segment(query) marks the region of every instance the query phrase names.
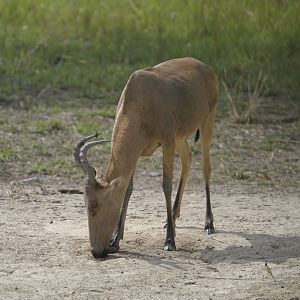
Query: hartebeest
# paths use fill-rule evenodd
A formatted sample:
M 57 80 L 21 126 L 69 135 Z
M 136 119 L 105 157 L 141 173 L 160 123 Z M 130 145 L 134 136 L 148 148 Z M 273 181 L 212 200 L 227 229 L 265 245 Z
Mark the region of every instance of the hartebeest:
M 85 199 L 88 217 L 89 233 L 92 253 L 94 257 L 100 257 L 108 253 L 114 252 L 119 249 L 119 241 L 123 238 L 125 218 L 129 200 L 133 187 L 133 178 L 138 157 L 151 155 L 158 147 L 162 146 L 163 154 L 163 191 L 166 199 L 167 215 L 167 231 L 164 250 L 175 250 L 175 222 L 180 214 L 180 207 L 191 163 L 191 151 L 186 138 L 196 132 L 196 141 L 200 136 L 202 155 L 202 165 L 206 191 L 206 211 L 205 228 L 209 234 L 214 232 L 213 217 L 211 208 L 209 183 L 211 171 L 210 162 L 210 150 L 215 117 L 219 86 L 217 77 L 210 67 L 193 58 L 181 58 L 164 62 L 153 67 L 139 70 L 133 73 L 129 79 L 122 93 L 117 107 L 115 124 L 113 129 L 111 154 L 105 175 L 99 175 L 87 160 L 87 151 L 90 147 L 107 141 L 88 141 L 98 135 L 95 134 L 83 139 L 74 148 L 74 158 L 82 168 L 86 176 L 85 191 Z M 171 195 L 172 191 L 173 162 L 176 151 L 181 159 L 181 177 L 172 213 Z

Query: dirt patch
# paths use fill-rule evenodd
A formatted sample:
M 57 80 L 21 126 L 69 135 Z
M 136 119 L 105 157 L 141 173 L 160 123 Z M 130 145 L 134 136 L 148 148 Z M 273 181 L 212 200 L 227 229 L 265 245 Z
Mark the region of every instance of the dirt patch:
M 135 184 L 135 189 L 130 202 L 126 224 L 125 238 L 122 242 L 120 253 L 111 255 L 106 259 L 96 260 L 90 256 L 86 214 L 82 195 L 70 195 L 57 192 L 60 186 L 54 183 L 45 186 L 44 193 L 37 185 L 1 185 L 0 208 L 1 221 L 0 258 L 1 262 L 0 275 L 0 299 L 59 299 L 63 298 L 78 299 L 265 299 L 295 299 L 300 296 L 300 248 L 299 195 L 291 193 L 280 193 L 276 192 L 248 194 L 242 186 L 213 185 L 212 190 L 213 206 L 217 233 L 208 237 L 203 230 L 205 200 L 203 191 L 195 185 L 189 185 L 183 201 L 182 214 L 177 224 L 177 252 L 166 252 L 162 250 L 165 236 L 163 225 L 166 215 L 163 194 L 158 185 L 150 191 L 146 183 L 137 178 Z M 265 262 L 267 262 L 274 278 L 266 273 Z

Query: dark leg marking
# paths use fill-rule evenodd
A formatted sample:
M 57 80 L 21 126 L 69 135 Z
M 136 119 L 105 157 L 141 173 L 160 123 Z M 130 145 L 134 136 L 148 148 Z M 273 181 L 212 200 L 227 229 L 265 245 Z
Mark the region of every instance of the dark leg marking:
M 207 235 L 215 233 L 215 231 L 213 223 L 213 216 L 211 207 L 210 196 L 210 189 L 208 184 L 206 184 L 206 211 L 205 226 L 205 230 L 207 230 Z

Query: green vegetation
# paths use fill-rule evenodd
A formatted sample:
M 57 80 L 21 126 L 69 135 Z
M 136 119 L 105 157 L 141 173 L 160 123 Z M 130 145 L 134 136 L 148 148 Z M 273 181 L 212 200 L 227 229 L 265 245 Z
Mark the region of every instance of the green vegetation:
M 171 58 L 186 56 L 192 56 L 200 59 L 212 66 L 229 88 L 233 87 L 238 79 L 243 76 L 241 90 L 254 89 L 259 73 L 266 80 L 267 92 L 271 95 L 283 94 L 295 98 L 299 92 L 300 68 L 300 21 L 299 17 L 300 1 L 250 0 L 210 0 L 174 0 L 168 1 L 150 0 L 90 0 L 86 1 L 74 0 L 0 0 L 0 102 L 13 101 L 24 102 L 24 96 L 37 97 L 33 104 L 39 101 L 45 91 L 62 91 L 67 93 L 60 100 L 72 97 L 95 98 L 105 97 L 105 102 L 115 102 L 130 73 L 137 68 L 152 65 Z M 58 99 L 51 92 L 50 99 Z
M 233 174 L 232 172 L 232 178 L 234 179 L 241 180 L 245 180 L 250 178 L 250 172 L 248 172 L 245 170 L 235 170 Z
M 299 133 L 300 57 L 300 1 L 289 0 L 85 0 L 0 0 L 0 176 L 8 181 L 15 177 L 29 176 L 33 174 L 80 178 L 83 172 L 73 163 L 72 148 L 79 138 L 97 131 L 106 139 L 110 138 L 114 122 L 115 106 L 122 90 L 132 71 L 177 57 L 193 56 L 213 67 L 220 79 L 221 93 L 212 155 L 216 182 L 227 182 L 231 180 L 262 181 L 268 184 L 282 182 L 286 185 L 284 174 L 290 177 L 298 172 L 297 160 Z M 110 151 L 110 144 L 90 150 L 90 160 L 102 170 Z M 161 160 L 158 156 L 150 159 L 140 159 L 144 168 L 151 163 L 149 170 L 161 168 Z M 230 115 L 232 121 L 243 125 L 228 124 L 224 117 Z M 199 147 L 193 147 L 194 154 L 200 163 Z M 199 180 L 200 169 L 191 180 Z M 267 128 L 272 128 L 271 134 L 266 133 Z M 264 122 L 268 127 L 260 128 Z
M 62 175 L 71 174 L 76 178 L 81 178 L 82 176 L 77 167 L 72 160 L 72 159 L 67 160 L 59 159 L 53 159 L 55 160 L 48 161 L 42 160 L 44 161 L 38 161 L 33 164 L 32 168 L 29 172 L 29 173 L 36 174 L 51 175 L 55 175 L 59 174 Z
M 13 147 L 5 146 L 0 148 L 0 161 L 4 162 L 19 158 L 19 154 L 17 150 L 12 148 Z
M 278 145 L 277 138 L 278 137 L 269 138 L 264 140 L 264 142 L 260 144 L 261 149 L 265 150 L 266 151 L 272 151 L 277 148 L 277 143 Z
M 29 132 L 34 133 L 50 133 L 63 130 L 64 125 L 63 125 L 62 121 L 61 121 L 58 119 L 53 118 L 53 119 L 42 121 L 44 120 L 34 120 L 30 122 L 29 121 L 28 128 Z

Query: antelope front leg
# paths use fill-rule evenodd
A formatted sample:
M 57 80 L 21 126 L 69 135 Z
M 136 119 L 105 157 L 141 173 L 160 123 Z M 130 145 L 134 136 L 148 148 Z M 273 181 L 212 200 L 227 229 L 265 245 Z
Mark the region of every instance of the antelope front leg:
M 124 232 L 125 222 L 127 211 L 129 200 L 132 193 L 133 187 L 133 174 L 130 180 L 129 185 L 127 189 L 122 208 L 120 219 L 118 224 L 113 235 L 112 239 L 110 243 L 109 250 L 110 253 L 115 253 L 119 251 L 119 243 L 121 239 L 123 239 Z
M 173 165 L 175 153 L 175 145 L 171 144 L 172 145 L 163 145 L 163 189 L 166 201 L 167 213 L 167 230 L 165 243 L 164 250 L 171 251 L 177 250 L 176 249 L 174 235 L 175 237 L 175 228 L 173 220 L 172 209 L 171 197 L 172 193 L 172 185 L 173 169 Z

